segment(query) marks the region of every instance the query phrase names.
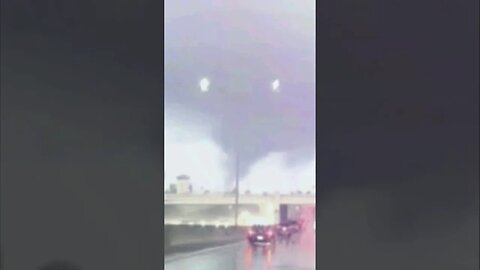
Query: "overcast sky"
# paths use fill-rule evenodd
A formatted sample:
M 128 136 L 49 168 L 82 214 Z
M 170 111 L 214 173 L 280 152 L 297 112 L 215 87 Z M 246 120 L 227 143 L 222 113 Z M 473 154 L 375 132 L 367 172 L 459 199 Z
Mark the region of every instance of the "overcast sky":
M 200 126 L 211 130 L 209 135 L 197 135 L 199 140 L 212 140 L 210 144 L 216 144 L 225 152 L 227 161 L 233 157 L 232 144 L 238 144 L 241 158 L 241 174 L 246 175 L 254 163 L 268 156 L 272 152 L 285 153 L 285 161 L 272 166 L 263 174 L 288 175 L 283 170 L 296 160 L 304 165 L 314 160 L 315 130 L 315 13 L 314 1 L 304 1 L 300 3 L 291 1 L 245 1 L 239 2 L 217 1 L 196 1 L 187 5 L 187 1 L 167 1 L 165 7 L 165 107 L 166 131 L 171 128 L 169 123 L 176 123 L 176 130 L 180 124 Z M 275 184 L 267 176 L 247 177 L 264 189 Z M 210 92 L 201 95 L 198 83 L 205 76 L 212 82 Z M 172 179 L 169 169 L 176 154 L 173 150 L 165 153 L 167 178 Z M 196 150 L 190 144 L 188 156 L 204 157 L 205 150 Z M 280 93 L 273 92 L 270 85 L 277 78 L 280 82 Z M 221 169 L 224 175 L 229 176 L 234 171 L 229 167 Z M 183 167 L 193 166 L 193 157 L 191 163 L 179 160 Z M 202 181 L 194 181 L 197 186 L 204 182 L 221 180 L 207 180 L 208 176 Z M 314 186 L 312 170 L 309 187 Z M 219 174 L 212 173 L 210 177 L 217 178 Z M 219 170 L 212 168 L 206 171 Z

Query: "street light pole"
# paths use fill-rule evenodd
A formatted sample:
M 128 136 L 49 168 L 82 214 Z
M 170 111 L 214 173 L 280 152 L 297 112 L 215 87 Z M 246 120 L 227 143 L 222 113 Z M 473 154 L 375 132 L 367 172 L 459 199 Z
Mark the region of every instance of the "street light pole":
M 235 212 L 234 223 L 235 227 L 238 227 L 238 221 L 239 203 L 239 177 L 240 179 L 239 172 L 239 153 L 237 149 L 237 145 L 235 141 L 234 147 L 235 155 Z

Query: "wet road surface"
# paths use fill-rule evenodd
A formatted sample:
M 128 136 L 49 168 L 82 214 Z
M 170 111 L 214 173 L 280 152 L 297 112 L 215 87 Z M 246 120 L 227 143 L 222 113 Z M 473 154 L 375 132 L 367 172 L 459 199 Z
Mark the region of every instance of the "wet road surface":
M 251 247 L 246 241 L 235 244 L 194 253 L 184 254 L 179 254 L 165 258 L 165 270 L 189 270 L 193 269 L 200 270 L 311 270 L 315 269 L 315 235 L 313 231 L 303 232 L 298 243 L 287 245 L 283 243 L 278 243 L 274 246 L 261 246 Z

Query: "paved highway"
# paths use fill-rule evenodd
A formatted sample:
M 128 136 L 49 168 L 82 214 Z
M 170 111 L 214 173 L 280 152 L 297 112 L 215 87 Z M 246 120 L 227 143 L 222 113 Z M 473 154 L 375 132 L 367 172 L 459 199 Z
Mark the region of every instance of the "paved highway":
M 313 230 L 309 230 L 301 235 L 299 242 L 288 246 L 284 244 L 278 244 L 274 247 L 252 247 L 245 242 L 193 253 L 175 255 L 165 258 L 165 270 L 189 270 L 193 269 L 200 270 L 281 270 L 311 270 L 315 269 L 315 235 Z

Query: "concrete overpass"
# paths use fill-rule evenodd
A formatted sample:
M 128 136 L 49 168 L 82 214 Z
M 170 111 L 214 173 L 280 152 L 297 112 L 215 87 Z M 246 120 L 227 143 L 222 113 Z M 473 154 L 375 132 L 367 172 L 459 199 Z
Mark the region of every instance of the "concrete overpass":
M 235 203 L 235 196 L 232 194 L 202 194 L 204 195 L 196 194 L 165 194 L 165 199 L 164 201 L 165 205 L 229 205 Z M 243 195 L 245 194 L 239 196 L 239 204 L 255 204 L 259 205 L 271 203 L 274 204 L 303 205 L 310 205 L 315 204 L 315 195 L 283 195 L 279 194 L 265 195 Z
M 315 205 L 315 195 L 283 195 L 279 194 L 263 195 L 249 195 L 243 194 L 239 196 L 239 205 L 258 205 L 260 212 L 260 216 L 264 219 L 266 223 L 275 224 L 280 220 L 280 205 Z M 235 194 L 229 194 L 165 194 L 165 205 L 235 205 Z

